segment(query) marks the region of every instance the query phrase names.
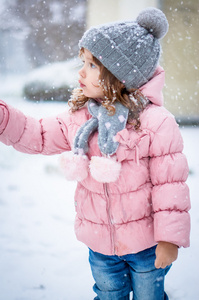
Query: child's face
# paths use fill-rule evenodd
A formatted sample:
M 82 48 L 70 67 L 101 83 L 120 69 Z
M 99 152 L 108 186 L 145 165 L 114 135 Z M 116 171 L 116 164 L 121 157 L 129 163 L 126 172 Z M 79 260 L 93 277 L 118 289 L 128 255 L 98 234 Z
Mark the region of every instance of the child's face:
M 99 83 L 100 67 L 93 61 L 93 57 L 90 51 L 86 49 L 84 49 L 84 51 L 81 56 L 82 62 L 83 62 L 83 66 L 79 71 L 79 79 L 80 87 L 82 88 L 84 96 L 91 98 L 99 98 L 103 99 L 104 97 L 103 90 Z

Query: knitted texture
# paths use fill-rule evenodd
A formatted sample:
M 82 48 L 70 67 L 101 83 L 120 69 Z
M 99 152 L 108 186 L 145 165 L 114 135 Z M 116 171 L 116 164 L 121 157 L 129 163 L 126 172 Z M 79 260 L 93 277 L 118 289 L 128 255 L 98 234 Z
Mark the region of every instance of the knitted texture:
M 91 175 L 96 181 L 101 182 L 108 183 L 116 181 L 119 177 L 122 164 L 109 157 L 114 154 L 117 150 L 119 143 L 116 139 L 117 133 L 124 129 L 126 126 L 129 110 L 119 102 L 116 101 L 113 105 L 115 106 L 115 114 L 110 116 L 108 113 L 107 109 L 98 102 L 91 98 L 88 102 L 88 110 L 92 117 L 80 127 L 76 134 L 73 145 L 73 152 L 67 152 L 62 155 L 60 160 L 61 166 L 68 181 L 69 180 L 73 180 L 82 181 L 88 176 L 89 170 Z M 97 130 L 98 132 L 98 145 L 103 157 L 93 156 L 91 158 L 90 162 L 85 154 L 88 152 L 88 141 L 91 134 Z
M 118 22 L 110 23 L 99 26 L 93 27 L 87 31 L 85 33 L 79 43 L 79 47 L 88 49 L 115 77 L 123 83 L 127 89 L 138 88 L 147 82 L 153 75 L 158 64 L 161 49 L 159 41 L 168 31 L 168 23 L 165 15 L 161 10 L 154 8 L 147 8 L 140 13 L 135 21 Z
M 127 123 L 128 115 L 129 110 L 119 102 L 117 101 L 113 104 L 116 110 L 114 115 L 110 115 L 106 108 L 99 103 L 92 99 L 90 99 L 88 103 L 88 111 L 93 117 L 83 124 L 78 131 L 75 137 L 73 148 L 74 153 L 82 155 L 88 152 L 88 141 L 89 137 L 94 131 L 98 130 L 98 145 L 102 154 L 107 155 L 113 155 L 116 151 L 118 147 L 119 143 L 114 139 L 117 133 L 125 128 Z

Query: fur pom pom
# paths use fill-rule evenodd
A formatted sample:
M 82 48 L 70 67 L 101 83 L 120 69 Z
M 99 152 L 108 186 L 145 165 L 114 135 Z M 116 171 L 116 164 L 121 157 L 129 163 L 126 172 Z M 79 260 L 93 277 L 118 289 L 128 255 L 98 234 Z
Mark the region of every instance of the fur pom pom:
M 159 39 L 163 38 L 166 34 L 168 30 L 168 26 L 169 27 L 167 19 L 164 13 L 160 10 L 156 8 L 152 7 L 149 7 L 140 12 L 140 13 L 137 18 L 137 21 L 139 25 L 145 28 L 150 31 L 152 35 L 158 39 Z
M 73 181 L 78 180 L 76 181 L 81 181 L 85 179 L 88 175 L 88 165 L 89 161 L 87 156 L 85 155 L 77 155 L 72 152 L 67 152 L 63 154 L 62 154 L 60 158 L 60 164 L 64 174 L 67 180 Z
M 114 182 L 119 178 L 121 167 L 121 163 L 118 162 L 111 158 L 107 158 L 103 157 L 94 156 L 91 158 L 90 167 L 90 171 L 91 175 L 95 180 L 99 182 L 106 183 Z

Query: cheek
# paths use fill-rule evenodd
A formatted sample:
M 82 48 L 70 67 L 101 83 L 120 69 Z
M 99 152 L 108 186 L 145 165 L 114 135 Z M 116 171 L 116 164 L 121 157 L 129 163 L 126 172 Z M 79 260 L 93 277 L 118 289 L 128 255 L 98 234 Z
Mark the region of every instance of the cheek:
M 92 83 L 93 91 L 94 93 L 98 95 L 98 98 L 100 96 L 101 97 L 105 96 L 104 95 L 102 87 L 99 85 L 99 81 L 94 82 Z
M 93 78 L 92 78 L 91 82 L 95 87 L 99 87 L 100 86 L 99 83 L 99 79 L 100 73 L 98 70 L 94 73 L 96 74 L 93 74 Z
M 95 80 L 91 81 L 92 86 L 94 86 L 96 88 L 101 88 L 99 84 L 99 80 Z

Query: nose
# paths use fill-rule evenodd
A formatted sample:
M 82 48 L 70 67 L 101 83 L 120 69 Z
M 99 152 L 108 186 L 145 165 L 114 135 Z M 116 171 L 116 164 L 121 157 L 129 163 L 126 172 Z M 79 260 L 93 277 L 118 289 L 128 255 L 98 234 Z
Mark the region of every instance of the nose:
M 84 66 L 78 71 L 80 72 L 78 72 L 81 77 L 85 78 L 86 74 L 85 71 Z

